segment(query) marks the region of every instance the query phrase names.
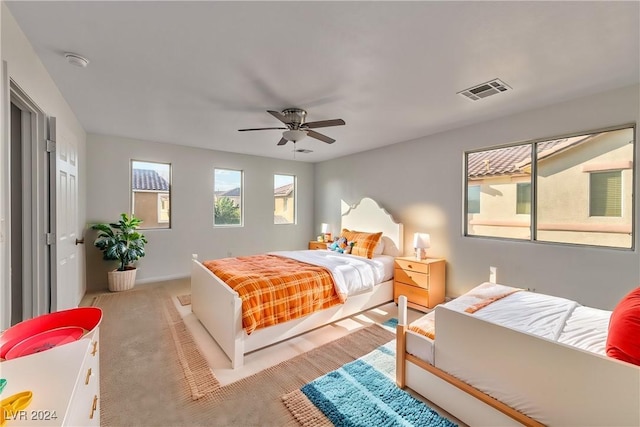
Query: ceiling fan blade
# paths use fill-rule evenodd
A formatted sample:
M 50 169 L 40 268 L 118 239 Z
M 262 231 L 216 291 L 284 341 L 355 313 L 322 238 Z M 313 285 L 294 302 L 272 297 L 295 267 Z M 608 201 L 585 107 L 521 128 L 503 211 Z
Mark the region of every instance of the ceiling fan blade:
M 265 130 L 274 130 L 276 129 L 281 130 L 285 130 L 289 128 L 277 127 L 268 127 L 266 128 L 257 128 L 241 129 L 237 130 L 240 131 L 248 131 Z
M 341 119 L 331 119 L 333 120 L 329 120 L 310 122 L 304 123 L 302 127 L 311 129 L 312 128 L 328 127 L 332 126 L 336 126 L 345 125 L 345 121 Z
M 335 139 L 333 139 L 329 137 L 319 133 L 312 130 L 307 130 L 307 135 L 310 137 L 320 140 L 329 144 L 335 143 Z
M 280 121 L 285 124 L 289 124 L 287 122 L 287 118 L 281 113 L 277 111 L 269 110 L 266 111 L 269 113 Z
M 284 145 L 288 142 L 285 138 L 281 138 L 281 140 L 276 144 L 279 146 Z

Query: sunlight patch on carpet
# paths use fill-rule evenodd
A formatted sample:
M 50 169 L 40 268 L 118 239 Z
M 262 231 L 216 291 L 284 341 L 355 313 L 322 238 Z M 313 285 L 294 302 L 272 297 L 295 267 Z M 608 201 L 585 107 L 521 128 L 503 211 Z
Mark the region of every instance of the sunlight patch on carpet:
M 409 426 L 454 427 L 456 424 L 441 416 L 433 409 L 395 385 L 395 339 L 352 362 L 348 363 L 336 370 L 324 375 L 305 385 L 301 389 L 283 396 L 284 403 L 302 425 L 313 425 L 324 423 L 322 415 L 335 425 L 348 426 L 388 425 Z

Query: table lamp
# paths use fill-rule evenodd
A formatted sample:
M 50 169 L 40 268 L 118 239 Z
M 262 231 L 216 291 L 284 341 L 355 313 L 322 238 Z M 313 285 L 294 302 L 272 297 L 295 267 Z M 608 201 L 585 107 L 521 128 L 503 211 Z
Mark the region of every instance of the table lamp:
M 426 249 L 430 247 L 430 235 L 426 233 L 414 233 L 414 244 L 416 260 L 422 260 L 426 258 Z

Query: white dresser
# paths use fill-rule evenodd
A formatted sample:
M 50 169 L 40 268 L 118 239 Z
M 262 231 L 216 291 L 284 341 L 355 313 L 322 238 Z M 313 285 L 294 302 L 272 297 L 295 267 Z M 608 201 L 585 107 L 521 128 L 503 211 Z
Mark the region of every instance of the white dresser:
M 33 426 L 100 426 L 99 391 L 99 327 L 95 329 L 78 341 L 38 353 L 11 360 L 0 362 L 0 377 L 6 378 L 7 384 L 0 397 L 4 399 L 16 393 L 29 390 L 33 392 L 33 399 L 26 409 L 15 414 L 8 414 L 6 427 Z

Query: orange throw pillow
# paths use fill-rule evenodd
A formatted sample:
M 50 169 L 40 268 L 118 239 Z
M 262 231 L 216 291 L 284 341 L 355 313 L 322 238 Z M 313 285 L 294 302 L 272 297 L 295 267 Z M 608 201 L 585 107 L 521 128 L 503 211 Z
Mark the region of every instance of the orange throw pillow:
M 346 238 L 348 242 L 355 242 L 354 246 L 352 247 L 351 254 L 368 258 L 372 258 L 376 247 L 380 241 L 383 232 L 371 233 L 342 229 L 341 236 Z
M 640 366 L 640 286 L 626 295 L 613 310 L 610 320 L 606 346 L 606 354 L 610 357 L 625 361 Z

